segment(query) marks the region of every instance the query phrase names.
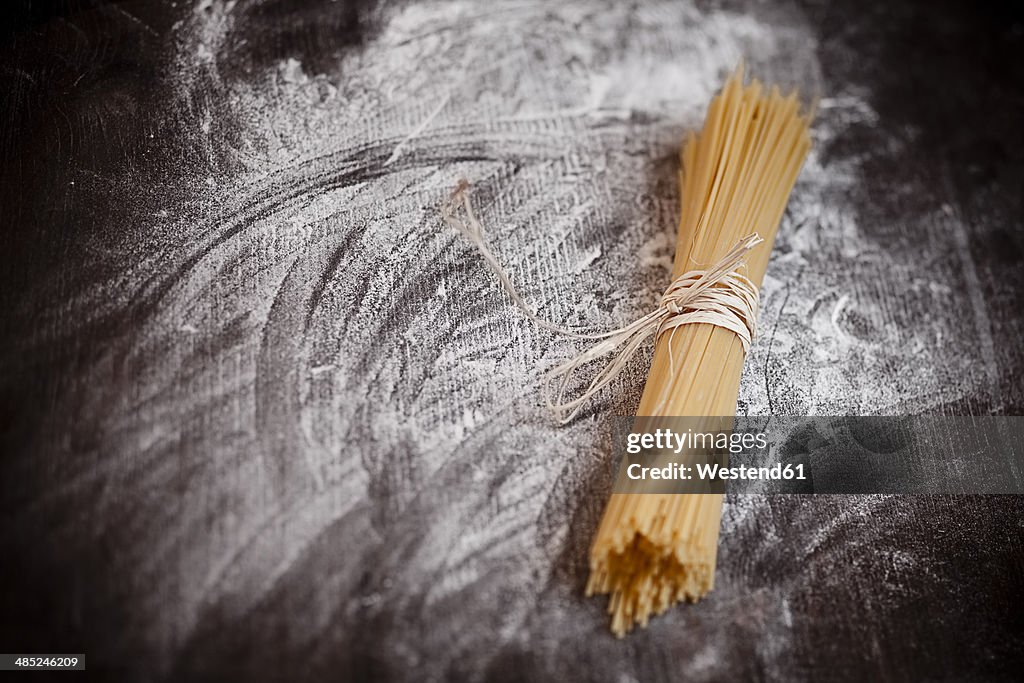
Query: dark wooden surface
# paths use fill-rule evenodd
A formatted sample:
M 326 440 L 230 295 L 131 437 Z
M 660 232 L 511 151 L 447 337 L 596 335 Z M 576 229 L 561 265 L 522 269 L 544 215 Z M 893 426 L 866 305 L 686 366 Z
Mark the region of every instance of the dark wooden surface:
M 701 604 L 677 608 L 622 642 L 608 635 L 603 600 L 582 598 L 588 544 L 609 489 L 601 416 L 630 413 L 645 375 L 643 358 L 573 426 L 555 428 L 537 397 L 538 370 L 574 351 L 570 342 L 536 331 L 519 316 L 474 255 L 439 220 L 437 205 L 459 177 L 474 179 L 481 214 L 518 283 L 544 315 L 567 324 L 615 325 L 646 310 L 664 287 L 678 202 L 676 148 L 726 73 L 744 55 L 756 74 L 820 96 L 814 149 L 787 211 L 762 295 L 761 332 L 746 365 L 738 407 L 749 414 L 1021 414 L 1024 404 L 1022 205 L 1024 194 L 1024 23 L 1011 4 L 935 3 L 436 2 L 402 3 L 202 0 L 7 6 L 0 76 L 0 241 L 0 651 L 78 651 L 105 680 L 487 680 L 491 681 L 1014 680 L 1024 664 L 1024 502 L 1014 497 L 736 496 L 725 507 L 717 590 Z

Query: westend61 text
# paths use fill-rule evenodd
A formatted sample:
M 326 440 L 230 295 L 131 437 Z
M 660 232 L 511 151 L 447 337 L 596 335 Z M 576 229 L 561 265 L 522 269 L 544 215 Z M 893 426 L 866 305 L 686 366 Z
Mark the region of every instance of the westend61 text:
M 695 478 L 705 481 L 748 480 L 806 480 L 803 463 L 795 465 L 778 463 L 771 466 L 752 467 L 745 465 L 726 467 L 718 464 L 696 463 L 691 465 L 672 463 L 658 467 L 645 467 L 637 462 L 627 467 L 627 476 L 633 480 L 691 480 Z

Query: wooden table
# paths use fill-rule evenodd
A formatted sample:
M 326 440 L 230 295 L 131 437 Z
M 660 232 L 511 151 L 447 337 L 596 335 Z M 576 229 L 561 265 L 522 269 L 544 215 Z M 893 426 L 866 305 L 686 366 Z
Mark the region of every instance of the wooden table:
M 707 100 L 742 55 L 754 74 L 820 96 L 813 151 L 789 204 L 763 290 L 759 334 L 746 365 L 738 410 L 751 414 L 1019 414 L 1024 410 L 1022 20 L 1020 11 L 958 3 L 839 3 L 359 2 L 72 2 L 57 12 L 34 7 L 4 22 L 0 294 L 0 652 L 84 651 L 88 669 L 110 680 L 486 680 L 490 681 L 1013 680 L 1024 665 L 1024 505 L 1018 497 L 733 496 L 725 507 L 716 590 L 704 602 L 675 609 L 621 642 L 608 634 L 604 600 L 582 598 L 589 542 L 610 487 L 601 425 L 635 408 L 650 349 L 577 422 L 555 426 L 538 396 L 538 375 L 577 347 L 525 321 L 469 246 L 441 224 L 437 206 L 459 178 L 470 179 L 490 239 L 532 305 L 552 321 L 612 327 L 646 312 L 666 284 L 678 203 L 677 150 L 685 132 L 699 127 Z

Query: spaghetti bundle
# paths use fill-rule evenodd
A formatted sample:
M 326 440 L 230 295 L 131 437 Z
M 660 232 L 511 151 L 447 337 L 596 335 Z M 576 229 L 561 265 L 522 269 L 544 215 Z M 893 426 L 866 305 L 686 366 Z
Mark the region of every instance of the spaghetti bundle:
M 779 223 L 795 181 L 810 146 L 809 115 L 801 113 L 796 93 L 784 97 L 776 87 L 767 90 L 756 80 L 744 86 L 742 66 L 733 74 L 709 106 L 702 132 L 690 136 L 683 147 L 681 181 L 682 211 L 673 271 L 675 281 L 714 267 L 746 240 L 744 277 L 755 289 L 761 285 Z M 721 493 L 688 494 L 612 493 L 590 551 L 590 575 L 586 594 L 610 594 L 611 629 L 620 636 L 681 600 L 697 601 L 713 587 L 722 502 Z M 749 340 L 721 322 L 687 322 L 662 335 L 659 331 L 654 358 L 637 414 L 641 416 L 734 416 L 741 370 Z M 764 241 L 751 244 L 753 235 Z
M 637 414 L 640 426 L 657 417 L 720 418 L 733 418 L 743 361 L 754 335 L 760 287 L 783 211 L 810 146 L 810 113 L 801 113 L 796 93 L 783 97 L 775 86 L 767 90 L 756 80 L 746 86 L 740 66 L 712 100 L 700 135 L 690 135 L 682 150 L 682 210 L 671 283 L 656 310 L 614 331 L 585 334 L 550 323 L 532 312 L 489 247 L 470 199 L 467 182 L 462 180 L 442 207 L 442 219 L 474 244 L 519 309 L 540 327 L 596 344 L 548 373 L 556 388 L 548 403 L 563 423 L 572 419 L 592 396 L 612 381 L 649 336 L 656 336 L 655 355 Z M 620 636 L 681 600 L 697 601 L 713 587 L 722 502 L 722 493 L 616 493 L 607 505 L 590 552 L 590 573 L 586 594 L 611 594 L 612 631 Z M 579 397 L 565 396 L 578 370 L 608 354 L 616 354 L 594 377 Z

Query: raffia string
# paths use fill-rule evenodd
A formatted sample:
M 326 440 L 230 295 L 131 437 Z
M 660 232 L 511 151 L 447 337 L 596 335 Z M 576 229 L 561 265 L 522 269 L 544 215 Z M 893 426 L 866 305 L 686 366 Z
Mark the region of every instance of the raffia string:
M 666 332 L 670 335 L 682 325 L 700 323 L 718 326 L 735 332 L 747 353 L 755 333 L 759 296 L 758 288 L 738 270 L 745 266 L 744 256 L 764 240 L 756 233 L 744 237 L 716 263 L 706 270 L 688 271 L 677 277 L 665 291 L 657 308 L 628 325 L 606 332 L 586 333 L 556 325 L 540 317 L 529 307 L 513 285 L 509 276 L 486 243 L 483 227 L 475 214 L 470 197 L 468 180 L 461 180 L 441 208 L 442 219 L 469 240 L 479 251 L 515 304 L 526 317 L 542 328 L 577 339 L 596 340 L 596 344 L 547 372 L 548 385 L 554 384 L 554 392 L 546 397 L 549 407 L 563 425 L 572 420 L 592 397 L 621 373 L 629 360 L 650 336 L 657 338 Z M 566 398 L 572 379 L 583 366 L 612 353 L 616 353 L 595 375 L 584 392 L 575 398 Z

